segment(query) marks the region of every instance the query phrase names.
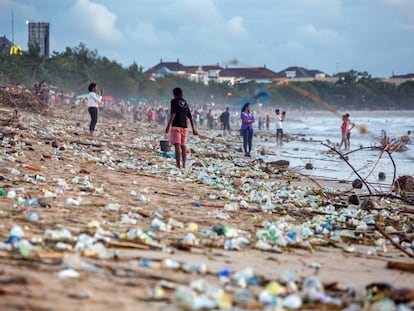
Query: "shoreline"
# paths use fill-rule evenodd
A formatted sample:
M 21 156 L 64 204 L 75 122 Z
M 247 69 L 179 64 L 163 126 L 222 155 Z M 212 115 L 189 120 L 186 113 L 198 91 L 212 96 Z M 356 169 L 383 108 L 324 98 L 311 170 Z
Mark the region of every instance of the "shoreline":
M 350 288 L 362 288 L 372 282 L 388 282 L 397 288 L 412 287 L 412 273 L 385 268 L 388 261 L 412 262 L 375 231 L 369 223 L 365 229 L 367 215 L 357 213 L 358 208 L 347 205 L 350 194 L 364 195 L 366 190 L 352 190 L 351 186 L 338 180 L 314 179 L 324 187 L 319 188 L 313 181 L 295 177 L 294 172 L 274 170 L 266 174 L 255 159 L 248 160 L 241 155 L 237 135 L 223 145 L 222 138 L 213 137 L 199 138 L 190 135 L 188 170 L 175 169 L 175 159 L 158 155 L 161 126 L 143 127 L 101 115 L 97 127 L 97 138 L 86 138 L 87 131 L 79 129 L 79 122 L 85 129 L 88 122 L 87 112 L 75 114 L 70 107 L 59 107 L 49 116 L 37 116 L 23 111 L 21 121 L 27 129 L 9 128 L 3 142 L 1 175 L 5 177 L 0 187 L 10 192 L 13 188 L 17 196 L 1 198 L 0 205 L 2 220 L 0 231 L 3 241 L 7 240 L 11 227 L 17 223 L 24 232 L 24 236 L 35 248 L 27 252 L 0 250 L 1 287 L 6 293 L 0 302 L 0 307 L 19 308 L 44 308 L 101 310 L 110 307 L 126 310 L 170 308 L 178 309 L 175 288 L 187 286 L 202 279 L 209 284 L 223 289 L 233 299 L 243 288 L 232 281 L 224 286 L 216 273 L 228 268 L 234 274 L 252 268 L 256 276 L 264 282 L 246 287 L 256 302 L 267 281 L 276 281 L 283 274 L 293 270 L 293 280 L 300 286 L 307 277 L 315 276 L 324 284 L 337 283 L 336 291 L 326 288 L 326 294 L 338 298 Z M 372 202 L 377 207 L 372 212 L 386 211 L 382 226 L 401 232 L 409 219 L 401 217 L 398 208 L 403 203 L 390 201 L 385 205 L 373 196 Z M 288 245 L 271 244 L 272 250 L 258 249 L 257 243 L 268 222 L 282 229 L 280 239 L 293 239 Z M 45 208 L 20 204 L 17 198 L 26 195 L 51 205 Z M 64 278 L 58 276 L 63 270 L 78 276 Z M 28 214 L 38 213 L 39 220 L 29 221 Z M 240 238 L 249 241 L 231 250 Z M 312 235 L 299 238 L 303 231 L 313 231 Z M 326 229 L 318 234 L 316 228 Z M 85 235 L 98 238 L 89 240 Z M 262 247 L 270 241 L 263 240 Z

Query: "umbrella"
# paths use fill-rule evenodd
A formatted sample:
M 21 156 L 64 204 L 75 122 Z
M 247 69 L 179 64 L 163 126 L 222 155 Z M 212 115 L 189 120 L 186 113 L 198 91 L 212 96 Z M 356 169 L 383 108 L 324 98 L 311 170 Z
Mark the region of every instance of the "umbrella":
M 130 97 L 126 99 L 129 101 L 135 103 L 137 102 L 137 99 L 134 97 Z
M 81 99 L 88 98 L 89 94 L 84 94 L 76 96 L 76 99 Z
M 101 98 L 106 101 L 110 101 L 113 102 L 114 100 L 112 96 L 106 95 Z

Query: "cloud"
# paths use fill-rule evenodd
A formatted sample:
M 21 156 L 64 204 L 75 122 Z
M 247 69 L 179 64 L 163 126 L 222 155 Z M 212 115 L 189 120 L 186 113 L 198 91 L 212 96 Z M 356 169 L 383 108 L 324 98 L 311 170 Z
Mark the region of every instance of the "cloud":
M 389 6 L 399 7 L 405 4 L 405 0 L 382 0 L 382 3 Z
M 176 16 L 177 19 L 181 20 L 182 23 L 189 23 L 193 24 L 194 22 L 202 24 L 213 22 L 220 19 L 220 15 L 215 5 L 214 1 L 210 0 L 196 0 L 198 1 L 190 0 L 179 0 L 174 2 L 173 8 L 175 12 L 180 12 Z
M 188 65 L 210 64 L 236 58 L 246 66 L 260 66 L 264 64 L 270 69 L 278 71 L 294 64 L 303 65 L 333 73 L 339 65 L 339 70 L 352 69 L 365 69 L 372 74 L 413 71 L 412 63 L 414 28 L 414 0 L 367 0 L 352 1 L 348 0 L 262 0 L 258 1 L 248 0 L 115 0 L 0 0 L 0 28 L 7 37 L 11 37 L 11 10 L 14 9 L 15 33 L 15 42 L 23 47 L 27 46 L 27 26 L 23 23 L 27 19 L 38 22 L 50 22 L 51 50 L 61 52 L 67 47 L 73 47 L 82 42 L 90 49 L 96 49 L 100 55 L 118 61 L 127 67 L 134 61 L 145 68 L 153 66 L 161 58 L 166 61 L 179 59 L 182 63 Z
M 95 3 L 89 0 L 77 0 L 73 7 L 69 11 L 68 20 L 72 21 L 71 25 L 77 32 L 80 37 L 80 42 L 82 42 L 82 37 L 89 37 L 93 41 L 108 44 L 117 44 L 123 41 L 124 38 L 122 32 L 116 28 L 117 16 L 103 5 Z
M 310 24 L 300 25 L 297 30 L 296 35 L 297 39 L 309 45 L 321 48 L 331 48 L 332 46 L 336 46 L 343 43 L 344 39 L 336 32 L 331 29 L 317 29 L 314 25 Z

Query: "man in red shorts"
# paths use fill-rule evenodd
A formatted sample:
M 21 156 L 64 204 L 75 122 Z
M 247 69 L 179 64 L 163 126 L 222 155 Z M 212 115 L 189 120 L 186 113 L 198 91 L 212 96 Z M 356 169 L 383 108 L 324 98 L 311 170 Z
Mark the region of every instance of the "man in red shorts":
M 199 135 L 195 128 L 194 122 L 191 114 L 190 109 L 186 101 L 183 97 L 182 89 L 177 87 L 173 89 L 173 93 L 174 97 L 171 101 L 171 112 L 169 120 L 165 131 L 168 135 L 169 132 L 169 139 L 172 144 L 174 144 L 175 148 L 176 166 L 181 169 L 180 158 L 182 154 L 182 168 L 185 168 L 186 160 L 186 145 L 188 133 L 187 122 L 187 117 L 190 121 L 192 131 L 194 135 Z

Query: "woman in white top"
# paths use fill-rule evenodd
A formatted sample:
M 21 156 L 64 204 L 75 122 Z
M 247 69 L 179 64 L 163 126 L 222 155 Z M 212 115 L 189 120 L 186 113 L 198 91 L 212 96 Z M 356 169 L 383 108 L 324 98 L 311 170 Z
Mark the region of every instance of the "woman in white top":
M 91 119 L 91 120 L 89 128 L 90 132 L 89 136 L 94 136 L 95 127 L 98 119 L 98 108 L 102 101 L 103 91 L 102 87 L 99 95 L 96 94 L 98 88 L 96 83 L 90 83 L 88 87 L 89 92 L 88 101 L 88 111 L 90 115 Z

